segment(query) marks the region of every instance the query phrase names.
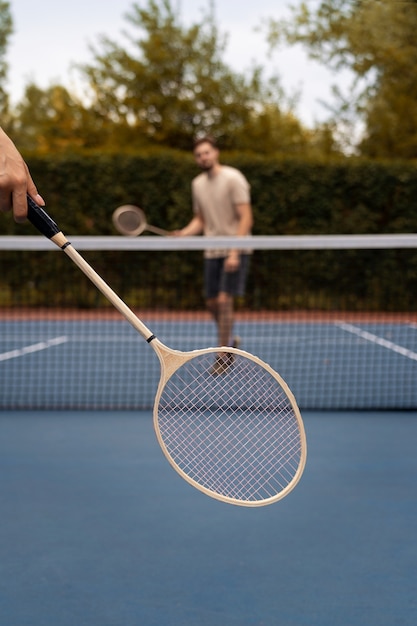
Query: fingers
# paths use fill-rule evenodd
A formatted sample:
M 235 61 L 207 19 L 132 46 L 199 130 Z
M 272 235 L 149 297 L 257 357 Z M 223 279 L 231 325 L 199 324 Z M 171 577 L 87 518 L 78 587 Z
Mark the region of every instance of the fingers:
M 27 202 L 26 191 L 25 189 L 21 190 L 21 189 L 17 190 L 15 189 L 11 195 L 11 201 L 13 213 L 14 220 L 18 223 L 24 222 L 27 216 Z
M 33 181 L 31 177 L 28 168 L 27 171 L 27 194 L 40 206 L 45 206 L 45 202 L 42 196 L 38 192 L 37 188 Z M 14 208 L 14 213 L 15 213 L 14 217 L 16 221 L 20 221 L 16 217 L 15 206 Z M 25 197 L 26 207 L 26 215 L 27 213 L 27 200 Z
M 9 196 L 10 201 L 10 205 L 6 210 L 12 209 L 14 219 L 17 223 L 21 223 L 25 221 L 27 217 L 27 193 L 39 206 L 45 206 L 45 202 L 38 192 L 36 187 L 29 173 L 27 166 L 25 165 L 27 177 L 26 177 L 25 181 L 16 185 Z
M 232 253 L 227 257 L 225 258 L 224 267 L 225 271 L 228 272 L 234 272 L 238 270 L 240 265 L 240 258 L 238 254 Z

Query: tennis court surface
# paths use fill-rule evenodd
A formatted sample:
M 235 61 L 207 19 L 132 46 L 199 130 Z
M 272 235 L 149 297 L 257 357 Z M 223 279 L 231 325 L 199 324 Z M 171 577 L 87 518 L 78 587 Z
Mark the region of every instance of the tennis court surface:
M 0 623 L 10 626 L 135 626 L 143 624 L 149 626 L 262 626 L 346 626 L 356 624 L 371 626 L 415 625 L 417 617 L 416 576 L 417 549 L 415 539 L 417 458 L 415 452 L 417 421 L 415 412 L 305 412 L 304 419 L 309 445 L 308 463 L 301 482 L 287 498 L 270 506 L 253 509 L 237 507 L 208 498 L 182 480 L 164 458 L 155 439 L 150 412 L 1 412 L 0 417 L 1 514 L 0 551 Z
M 169 466 L 154 435 L 151 412 L 160 373 L 159 360 L 144 340 L 98 295 L 94 287 L 44 238 L 0 238 L 0 334 L 0 625 L 14 626 L 414 626 L 417 622 L 417 545 L 414 537 L 417 515 L 417 380 L 416 237 L 333 238 L 314 237 L 255 239 L 246 301 L 238 306 L 235 330 L 242 340 L 241 348 L 262 358 L 284 377 L 300 405 L 307 436 L 307 464 L 300 482 L 288 496 L 271 506 L 248 508 L 219 502 L 194 489 Z M 184 351 L 216 345 L 215 327 L 205 312 L 198 281 L 201 276 L 201 238 L 186 250 L 170 249 L 185 242 L 147 237 L 74 242 L 115 291 L 132 307 L 165 345 Z
M 301 409 L 414 409 L 417 405 L 417 315 L 352 316 L 340 313 L 321 316 L 317 319 L 317 314 L 289 320 L 282 316 L 263 313 L 259 315 L 242 314 L 236 324 L 236 331 L 241 336 L 244 349 L 260 357 L 283 376 L 295 395 Z M 152 407 L 160 374 L 159 362 L 147 344 L 128 323 L 107 311 L 107 320 L 96 319 L 98 314 L 73 312 L 66 316 L 44 311 L 40 313 L 26 312 L 18 319 L 0 315 L 0 366 L 1 408 L 34 409 L 148 409 Z M 145 322 L 166 345 L 181 350 L 217 345 L 212 322 L 203 314 L 170 314 L 158 315 L 145 313 Z

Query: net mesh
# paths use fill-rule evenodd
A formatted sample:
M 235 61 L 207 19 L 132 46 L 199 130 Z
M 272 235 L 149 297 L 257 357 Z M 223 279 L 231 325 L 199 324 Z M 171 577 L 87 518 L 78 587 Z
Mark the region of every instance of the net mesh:
M 68 237 L 91 265 L 166 345 L 184 351 L 217 345 L 216 327 L 205 308 L 203 289 L 202 250 L 205 246 L 222 248 L 250 246 L 252 252 L 246 295 L 236 302 L 234 334 L 240 337 L 241 348 L 260 357 L 285 379 L 302 409 L 416 409 L 417 405 L 417 248 L 416 235 L 391 237 L 252 237 L 251 241 L 195 238 L 184 239 L 152 237 L 127 238 L 119 237 L 97 238 Z M 152 350 L 70 260 L 43 237 L 0 237 L 0 409 L 150 409 L 153 405 L 160 374 L 159 363 Z

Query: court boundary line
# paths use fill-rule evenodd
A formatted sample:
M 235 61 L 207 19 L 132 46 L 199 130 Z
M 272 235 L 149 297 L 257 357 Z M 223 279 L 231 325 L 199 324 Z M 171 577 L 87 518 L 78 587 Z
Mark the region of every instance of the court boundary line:
M 336 326 L 347 332 L 358 336 L 370 342 L 390 350 L 412 360 L 417 361 L 417 353 L 376 335 L 345 322 L 336 322 Z
M 26 346 L 22 348 L 13 350 L 0 354 L 0 361 L 6 361 L 14 358 L 18 358 L 23 356 L 44 350 L 48 349 L 55 346 L 60 345 L 68 341 L 68 336 L 59 336 L 51 339 Z

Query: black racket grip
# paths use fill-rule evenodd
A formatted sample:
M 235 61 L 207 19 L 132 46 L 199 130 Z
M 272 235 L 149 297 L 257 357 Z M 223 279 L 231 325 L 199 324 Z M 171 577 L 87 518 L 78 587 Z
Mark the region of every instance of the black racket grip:
M 28 213 L 27 215 L 28 219 L 39 232 L 49 239 L 60 232 L 60 230 L 57 225 L 46 212 L 43 208 L 36 204 L 30 196 L 27 196 L 28 209 Z

